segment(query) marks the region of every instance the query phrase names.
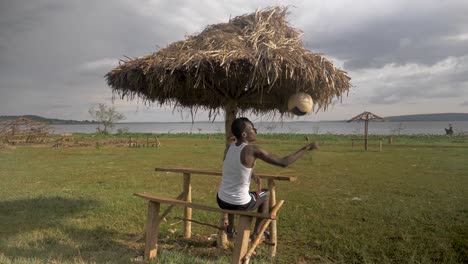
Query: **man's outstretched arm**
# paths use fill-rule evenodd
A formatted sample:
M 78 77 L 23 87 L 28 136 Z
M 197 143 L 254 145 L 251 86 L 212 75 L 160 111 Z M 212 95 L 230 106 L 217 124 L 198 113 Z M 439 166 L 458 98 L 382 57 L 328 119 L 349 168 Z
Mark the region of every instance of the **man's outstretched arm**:
M 263 148 L 257 146 L 254 153 L 255 157 L 264 161 L 270 164 L 283 167 L 287 167 L 303 156 L 303 155 L 309 151 L 314 149 L 318 149 L 319 147 L 318 143 L 314 142 L 310 144 L 303 147 L 297 151 L 287 156 L 283 157 L 282 158 L 272 154 L 267 153 Z

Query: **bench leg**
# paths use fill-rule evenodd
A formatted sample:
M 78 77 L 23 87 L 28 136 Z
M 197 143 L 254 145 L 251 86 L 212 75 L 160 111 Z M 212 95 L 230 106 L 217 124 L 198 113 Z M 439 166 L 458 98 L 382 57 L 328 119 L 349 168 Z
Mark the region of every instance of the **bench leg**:
M 218 232 L 217 243 L 217 247 L 220 248 L 225 249 L 227 246 L 227 235 L 225 231 L 226 230 L 219 230 Z M 226 213 L 221 213 L 220 221 L 219 222 L 219 226 L 222 227 L 226 228 L 228 223 L 228 214 Z
M 191 187 L 191 174 L 189 173 L 185 173 L 183 174 L 184 180 L 183 190 L 184 196 L 184 200 L 188 202 L 192 202 Z M 191 238 L 191 222 L 189 221 L 185 221 L 184 224 L 184 238 L 188 239 Z M 192 208 L 186 207 L 185 207 L 184 211 L 184 215 L 185 219 L 192 219 Z
M 232 259 L 232 264 L 240 264 L 242 263 L 242 259 L 247 252 L 248 249 L 249 239 L 251 232 L 252 219 L 254 219 L 250 216 L 245 216 L 241 215 L 240 218 L 238 229 L 238 233 L 235 242 Z
M 275 258 L 277 250 L 277 220 L 272 220 L 269 227 L 270 235 L 270 242 L 274 244 L 269 248 L 269 256 L 272 261 L 274 257 Z M 268 180 L 268 188 L 270 191 L 270 200 L 269 204 L 270 208 L 271 208 L 275 207 L 276 203 L 276 186 L 274 180 L 269 179 L 271 180 Z
M 146 230 L 145 249 L 144 255 L 146 260 L 152 259 L 157 257 L 159 226 L 160 220 L 159 216 L 160 208 L 160 203 L 150 201 L 148 205 L 148 210 Z

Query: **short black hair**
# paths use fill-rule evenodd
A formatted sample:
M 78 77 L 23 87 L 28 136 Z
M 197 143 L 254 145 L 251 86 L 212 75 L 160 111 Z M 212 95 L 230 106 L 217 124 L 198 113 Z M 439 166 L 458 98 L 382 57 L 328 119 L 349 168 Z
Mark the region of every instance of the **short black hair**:
M 245 125 L 250 123 L 253 127 L 253 124 L 248 118 L 244 117 L 240 117 L 236 119 L 235 119 L 232 124 L 231 127 L 231 131 L 234 136 L 239 139 L 242 137 L 242 134 L 247 126 Z

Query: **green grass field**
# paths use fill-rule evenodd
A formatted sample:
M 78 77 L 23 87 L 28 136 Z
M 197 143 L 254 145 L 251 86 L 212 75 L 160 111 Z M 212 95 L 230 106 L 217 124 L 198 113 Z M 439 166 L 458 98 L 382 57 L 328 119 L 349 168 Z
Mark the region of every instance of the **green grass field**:
M 296 175 L 298 180 L 292 183 L 277 182 L 277 198 L 286 201 L 278 216 L 278 263 L 468 263 L 468 141 L 451 141 L 444 137 L 432 136 L 416 136 L 396 137 L 394 146 L 384 141 L 383 151 L 379 152 L 374 140 L 368 152 L 362 151 L 362 146 L 351 151 L 350 136 L 321 135 L 316 138 L 323 143 L 320 150 L 312 152 L 288 168 L 282 169 L 257 161 L 256 171 L 260 173 Z M 179 174 L 153 172 L 154 167 L 187 167 L 200 169 L 221 170 L 223 143 L 221 135 L 213 135 L 209 141 L 206 135 L 159 135 L 161 148 L 132 148 L 104 144 L 108 137 L 77 135 L 74 140 L 100 143 L 85 147 L 53 148 L 49 145 L 24 145 L 0 150 L 0 263 L 142 263 L 137 259 L 143 250 L 143 243 L 136 240 L 144 229 L 147 203 L 131 195 L 135 192 L 146 192 L 175 198 L 182 190 L 182 178 Z M 213 235 L 216 229 L 192 224 L 193 240 L 187 241 L 182 238 L 183 223 L 173 217 L 182 215 L 182 210 L 178 207 L 161 227 L 162 244 L 158 263 L 229 263 L 231 252 L 215 249 Z M 195 175 L 191 178 L 193 202 L 216 206 L 215 196 L 220 177 Z M 306 143 L 302 135 L 264 135 L 258 141 L 267 151 L 281 155 L 288 154 Z M 217 224 L 217 214 L 194 210 L 193 219 Z M 268 263 L 266 246 L 262 245 L 252 263 Z M 145 142 L 145 135 L 133 135 Z M 124 140 L 129 135 L 111 138 Z

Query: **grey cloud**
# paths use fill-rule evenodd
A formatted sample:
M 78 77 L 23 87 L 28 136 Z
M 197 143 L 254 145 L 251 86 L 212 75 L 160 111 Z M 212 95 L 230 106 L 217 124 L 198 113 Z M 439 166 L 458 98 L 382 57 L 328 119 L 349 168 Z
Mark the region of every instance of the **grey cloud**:
M 431 76 L 427 74 L 422 74 L 418 75 L 414 75 L 396 80 L 384 80 L 380 85 L 375 87 L 375 93 L 369 98 L 369 102 L 376 104 L 393 104 L 403 102 L 410 102 L 414 100 L 421 100 L 462 97 L 468 95 L 467 86 L 468 88 L 468 77 L 466 76 L 458 82 L 457 81 L 453 81 L 450 75 L 436 76 Z
M 5 96 L 4 90 L 10 90 L 14 94 L 28 94 L 39 89 L 44 96 L 49 93 L 56 94 L 66 94 L 71 98 L 76 98 L 85 93 L 93 93 L 95 89 L 104 88 L 110 95 L 110 90 L 105 84 L 104 75 L 109 68 L 98 69 L 94 73 L 90 71 L 86 72 L 79 68 L 82 64 L 104 57 L 115 58 L 134 52 L 140 55 L 144 50 L 149 51 L 156 41 L 155 36 L 147 33 L 151 23 L 143 21 L 148 19 L 141 18 L 136 14 L 122 6 L 110 9 L 103 3 L 73 1 L 64 6 L 57 6 L 49 1 L 36 2 L 32 4 L 19 1 L 9 1 L 14 5 L 1 10 L 0 36 L 8 36 L 0 39 L 0 59 L 0 89 L 2 93 L 0 100 L 1 110 L 10 109 L 18 111 L 19 107 L 9 104 L 10 96 Z M 147 24 L 148 28 L 140 28 L 140 24 Z
M 460 97 L 466 95 L 466 91 L 457 87 L 458 88 L 449 87 L 437 84 L 431 84 L 420 80 L 412 83 L 402 84 L 397 86 L 395 85 L 384 85 L 378 88 L 378 92 L 369 97 L 369 102 L 375 104 L 392 104 L 404 102 L 410 102 L 417 100 L 438 99 Z
M 109 101 L 112 94 L 104 79 L 105 73 L 113 67 L 111 61 L 117 61 L 125 56 L 134 57 L 153 52 L 175 41 L 183 39 L 186 34 L 198 33 L 208 24 L 227 22 L 229 18 L 253 11 L 257 8 L 275 3 L 267 0 L 245 1 L 238 0 L 228 1 L 149 1 L 137 2 L 126 0 L 105 1 L 77 0 L 64 1 L 42 0 L 16 0 L 12 1 L 0 1 L 0 114 L 26 114 L 34 112 L 61 115 L 78 118 L 87 118 L 87 108 L 101 100 Z M 309 14 L 319 2 L 291 1 L 298 8 L 291 8 L 290 21 L 305 32 L 304 44 L 312 50 L 319 51 L 343 61 L 353 77 L 354 72 L 360 69 L 381 67 L 390 63 L 401 65 L 412 63 L 431 65 L 449 56 L 460 57 L 468 54 L 468 40 L 449 37 L 466 32 L 468 25 L 466 14 L 468 3 L 451 1 L 430 1 L 420 2 L 421 7 L 437 5 L 440 7 L 418 9 L 418 5 L 409 6 L 406 2 L 397 3 L 406 7 L 393 14 L 369 18 L 366 23 L 343 27 L 336 26 L 331 30 L 307 23 Z M 407 77 L 388 79 L 384 83 L 376 84 L 370 94 L 372 102 L 398 102 L 398 98 L 435 97 L 440 96 L 449 97 L 463 94 L 462 87 L 466 87 L 466 68 L 463 63 L 459 71 L 439 76 L 433 81 L 430 75 L 419 74 Z M 326 23 L 348 25 L 349 19 L 359 15 L 348 9 L 345 14 L 323 17 Z M 143 105 L 140 109 L 141 114 L 151 114 L 145 110 Z M 173 108 L 169 107 L 167 111 L 170 115 Z
M 306 46 L 313 50 L 319 50 L 345 61 L 345 68 L 352 70 L 363 68 L 372 68 L 381 67 L 389 63 L 396 63 L 401 64 L 410 63 L 433 64 L 449 56 L 460 56 L 468 54 L 468 40 L 448 40 L 447 37 L 467 33 L 468 19 L 466 12 L 468 8 L 468 3 L 460 1 L 428 1 L 421 2 L 421 6 L 413 5 L 394 14 L 380 17 L 376 16 L 363 25 L 353 28 L 345 27 L 327 31 L 314 30 L 314 25 L 307 25 L 304 30 L 307 34 L 304 39 Z M 336 17 L 339 21 L 346 21 L 347 16 Z M 420 8 L 427 5 L 434 5 L 433 8 Z M 352 15 L 351 9 L 347 15 Z
M 70 104 L 58 103 L 51 103 L 53 104 L 42 105 L 38 106 L 38 110 L 53 111 L 58 110 L 63 111 L 61 110 L 67 109 L 67 111 L 73 107 L 74 106 Z

